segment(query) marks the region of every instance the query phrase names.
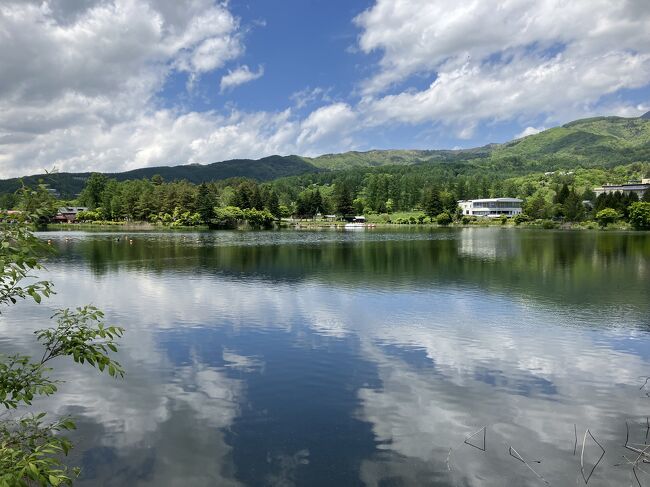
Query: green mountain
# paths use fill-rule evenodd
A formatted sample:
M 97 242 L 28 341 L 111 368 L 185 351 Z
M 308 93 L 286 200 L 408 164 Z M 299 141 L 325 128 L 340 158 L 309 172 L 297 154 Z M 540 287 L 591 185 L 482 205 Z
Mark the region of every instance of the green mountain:
M 496 146 L 491 155 L 493 160 L 518 158 L 522 163 L 529 163 L 536 166 L 553 168 L 561 166 L 567 167 L 580 166 L 586 167 L 595 166 L 610 166 L 639 161 L 650 161 L 650 116 L 646 118 L 599 117 L 579 120 L 529 136 Z
M 326 169 L 337 170 L 359 167 L 371 167 L 387 165 L 406 165 L 424 163 L 439 163 L 472 162 L 494 167 L 507 162 L 542 170 L 546 169 L 550 170 L 562 167 L 574 167 L 611 166 L 639 161 L 650 161 L 650 111 L 641 117 L 635 118 L 611 117 L 599 117 L 579 120 L 532 135 L 501 144 L 492 144 L 478 148 L 458 150 L 377 150 L 362 152 L 348 152 L 340 154 L 331 154 L 305 159 L 315 166 Z
M 309 173 L 350 169 L 421 164 L 468 164 L 480 169 L 518 168 L 517 173 L 554 170 L 560 168 L 590 167 L 599 166 L 609 167 L 634 162 L 650 162 L 650 112 L 638 118 L 600 117 L 579 120 L 502 144 L 492 144 L 478 148 L 458 150 L 373 150 L 365 152 L 354 151 L 338 154 L 329 154 L 312 158 L 296 156 L 270 156 L 258 160 L 242 159 L 219 162 L 206 165 L 191 165 L 145 168 L 107 175 L 120 181 L 131 179 L 149 178 L 158 173 L 167 181 L 184 179 L 194 183 L 238 177 L 245 177 L 263 181 Z M 27 184 L 34 184 L 41 178 L 66 198 L 72 197 L 81 191 L 90 173 L 60 173 L 48 175 L 29 176 L 22 179 Z M 20 179 L 0 180 L 0 194 L 14 192 L 20 187 Z
M 490 155 L 493 145 L 461 150 L 374 150 L 363 152 L 354 151 L 337 154 L 328 154 L 313 158 L 303 158 L 318 168 L 333 170 L 340 170 L 358 167 L 372 167 L 388 165 L 408 165 L 420 163 L 454 162 L 485 158 Z
M 149 178 L 157 174 L 161 175 L 165 181 L 182 180 L 197 183 L 239 177 L 251 178 L 260 181 L 268 181 L 282 177 L 298 175 L 321 170 L 297 156 L 280 156 L 274 155 L 257 160 L 243 159 L 231 160 L 204 165 L 197 164 L 176 166 L 167 166 L 144 168 L 118 173 L 106 173 L 106 175 L 119 181 Z M 63 198 L 71 198 L 80 193 L 91 173 L 58 173 L 43 175 L 36 175 L 4 180 L 0 180 L 0 194 L 15 192 L 21 185 L 21 180 L 27 185 L 35 185 L 41 180 L 58 191 Z

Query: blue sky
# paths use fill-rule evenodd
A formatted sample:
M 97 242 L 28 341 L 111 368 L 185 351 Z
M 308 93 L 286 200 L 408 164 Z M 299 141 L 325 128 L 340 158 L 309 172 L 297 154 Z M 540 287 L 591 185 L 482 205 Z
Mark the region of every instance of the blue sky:
M 479 146 L 530 134 L 578 118 L 599 115 L 637 116 L 650 109 L 650 6 L 643 0 L 568 2 L 557 0 L 312 0 L 254 1 L 178 0 L 7 0 L 0 5 L 0 125 L 0 178 L 57 169 L 67 171 L 117 171 L 147 166 L 205 163 L 228 159 L 292 153 L 311 156 L 340 151 L 397 148 L 435 149 Z

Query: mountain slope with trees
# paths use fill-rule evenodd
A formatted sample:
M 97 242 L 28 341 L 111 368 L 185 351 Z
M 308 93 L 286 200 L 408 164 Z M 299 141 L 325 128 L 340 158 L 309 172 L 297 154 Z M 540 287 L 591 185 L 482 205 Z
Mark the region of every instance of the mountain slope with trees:
M 497 161 L 505 159 L 518 160 L 523 164 L 551 170 L 560 167 L 591 167 L 599 165 L 612 166 L 634 162 L 650 160 L 650 119 L 642 118 L 598 117 L 576 121 L 497 146 L 491 153 L 491 159 Z
M 257 160 L 245 159 L 228 160 L 205 165 L 195 164 L 189 165 L 142 168 L 130 171 L 118 173 L 106 173 L 106 176 L 117 181 L 123 181 L 139 179 L 150 179 L 157 175 L 166 181 L 178 181 L 183 180 L 197 184 L 204 182 L 222 180 L 234 177 L 243 177 L 263 181 L 267 181 L 288 176 L 320 171 L 321 170 L 298 156 L 280 156 L 274 155 Z M 63 198 L 73 198 L 81 192 L 92 173 L 57 173 L 37 175 L 0 181 L 0 194 L 13 193 L 21 187 L 21 179 L 27 186 L 33 186 L 41 180 L 57 191 Z
M 638 118 L 600 117 L 579 120 L 502 144 L 492 144 L 478 148 L 457 150 L 377 150 L 324 155 L 312 158 L 296 156 L 270 156 L 257 160 L 243 159 L 204 164 L 143 168 L 121 173 L 105 174 L 111 179 L 118 181 L 150 179 L 155 175 L 161 176 L 164 181 L 186 181 L 196 184 L 239 177 L 265 182 L 287 177 L 306 176 L 307 180 L 320 181 L 332 180 L 351 171 L 358 171 L 357 180 L 374 171 L 403 173 L 407 167 L 420 166 L 428 168 L 412 170 L 416 173 L 444 173 L 448 176 L 480 172 L 486 177 L 499 174 L 514 177 L 539 172 L 581 168 L 607 168 L 634 163 L 650 163 L 650 114 Z M 56 173 L 22 178 L 23 183 L 32 186 L 41 180 L 60 193 L 62 198 L 73 198 L 82 191 L 91 173 Z M 21 178 L 0 181 L 0 194 L 14 193 L 21 185 Z

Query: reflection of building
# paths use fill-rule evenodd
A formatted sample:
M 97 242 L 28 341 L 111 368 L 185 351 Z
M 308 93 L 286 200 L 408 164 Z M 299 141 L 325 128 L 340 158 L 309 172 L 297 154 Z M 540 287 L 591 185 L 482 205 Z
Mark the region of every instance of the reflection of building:
M 459 255 L 485 260 L 509 259 L 513 258 L 521 253 L 521 240 L 516 237 L 513 232 L 505 231 L 499 227 L 497 228 L 464 228 L 460 231 L 458 250 Z
M 75 221 L 78 213 L 81 211 L 86 211 L 89 209 L 86 207 L 61 207 L 58 212 L 54 219 L 55 222 L 62 222 L 62 223 Z
M 640 199 L 643 197 L 645 192 L 650 190 L 650 178 L 640 180 L 642 181 L 630 182 L 625 184 L 615 185 L 608 184 L 595 188 L 594 191 L 597 196 L 604 194 L 617 192 L 626 193 L 636 193 Z
M 503 215 L 508 216 L 513 216 L 522 213 L 522 200 L 515 198 L 490 198 L 488 199 L 462 200 L 458 202 L 462 210 L 463 215 L 486 217 L 495 218 Z

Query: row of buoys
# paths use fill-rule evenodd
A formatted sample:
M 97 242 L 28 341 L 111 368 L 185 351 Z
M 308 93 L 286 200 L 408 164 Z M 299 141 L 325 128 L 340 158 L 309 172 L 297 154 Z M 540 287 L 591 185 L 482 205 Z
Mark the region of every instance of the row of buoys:
M 48 245 L 52 245 L 52 240 L 48 238 L 47 243 Z M 71 238 L 67 237 L 65 237 L 64 241 L 71 241 Z M 133 239 L 128 239 L 130 245 L 133 245 Z M 114 240 L 118 242 L 120 241 L 120 237 L 118 237 Z M 125 239 L 129 238 L 125 236 Z
M 66 237 L 63 239 L 67 242 L 72 240 L 71 238 L 67 237 Z M 50 239 L 48 239 L 47 242 L 48 245 L 52 245 L 52 240 Z
M 128 240 L 131 245 L 133 244 L 133 239 L 129 239 L 128 236 L 124 236 L 125 240 Z M 116 242 L 120 242 L 121 238 L 122 237 L 117 237 L 114 239 Z

